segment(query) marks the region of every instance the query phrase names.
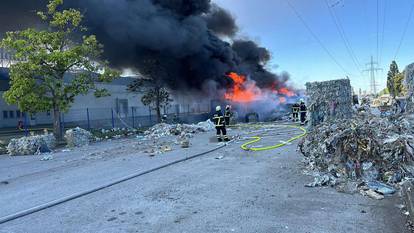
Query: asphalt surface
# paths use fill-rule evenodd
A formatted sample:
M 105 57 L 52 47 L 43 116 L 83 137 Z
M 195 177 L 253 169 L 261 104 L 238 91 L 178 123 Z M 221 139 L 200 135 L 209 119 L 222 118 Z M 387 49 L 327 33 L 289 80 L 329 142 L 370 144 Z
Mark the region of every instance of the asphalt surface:
M 46 232 L 109 232 L 203 232 L 324 233 L 339 232 L 382 233 L 402 233 L 407 232 L 404 219 L 396 205 L 398 201 L 397 197 L 376 201 L 360 195 L 352 195 L 340 193 L 331 188 L 305 188 L 304 184 L 310 182 L 311 178 L 302 174 L 301 167 L 301 156 L 296 151 L 296 142 L 273 151 L 247 152 L 240 149 L 241 142 L 229 144 L 223 149 L 128 181 L 66 203 L 0 225 L 0 232 L 15 233 Z M 57 153 L 51 161 L 39 161 L 39 157 L 0 158 L 0 217 L 113 180 L 133 172 L 142 171 L 216 147 L 217 143 L 211 142 L 213 132 L 199 135 L 192 139 L 192 146 L 188 149 L 177 148 L 170 152 L 152 157 L 139 152 L 125 149 L 131 139 L 92 145 L 82 151 L 104 151 L 112 156 L 99 156 L 94 159 L 94 154 L 75 151 Z M 296 134 L 301 134 L 299 130 L 281 130 L 277 132 L 267 132 L 260 145 L 271 145 Z M 231 130 L 230 134 L 236 134 L 238 130 Z

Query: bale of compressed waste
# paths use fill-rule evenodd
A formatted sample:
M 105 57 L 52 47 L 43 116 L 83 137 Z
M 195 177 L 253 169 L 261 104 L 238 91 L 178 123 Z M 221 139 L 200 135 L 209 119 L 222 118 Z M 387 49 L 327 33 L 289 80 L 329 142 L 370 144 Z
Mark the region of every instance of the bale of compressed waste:
M 314 82 L 306 83 L 306 92 L 308 96 L 308 101 L 309 121 L 311 126 L 314 126 L 331 119 L 335 119 L 350 118 L 352 115 L 352 90 L 349 79 L 340 79 L 338 80 L 333 80 L 321 82 Z
M 414 112 L 414 63 L 412 63 L 405 68 L 405 81 L 407 89 L 407 94 L 408 98 L 407 99 L 407 103 L 406 110 L 411 113 Z
M 87 145 L 89 145 L 90 142 L 92 138 L 92 134 L 88 131 L 78 127 L 72 129 L 70 129 L 66 131 L 64 137 L 66 141 L 68 147 L 79 147 Z
M 40 153 L 50 152 L 51 149 L 55 148 L 56 144 L 56 140 L 53 134 L 45 134 L 43 135 L 38 135 L 19 138 L 15 139 L 11 139 L 7 147 L 8 154 L 13 156 L 20 155 L 32 155 Z

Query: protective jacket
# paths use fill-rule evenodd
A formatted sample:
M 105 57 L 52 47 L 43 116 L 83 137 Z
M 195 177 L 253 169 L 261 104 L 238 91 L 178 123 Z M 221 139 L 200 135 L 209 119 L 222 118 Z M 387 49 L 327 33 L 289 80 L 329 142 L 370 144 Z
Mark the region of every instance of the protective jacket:
M 225 124 L 223 113 L 221 111 L 217 111 L 214 115 L 213 117 L 213 121 L 216 127 L 221 127 L 225 126 L 224 122 Z

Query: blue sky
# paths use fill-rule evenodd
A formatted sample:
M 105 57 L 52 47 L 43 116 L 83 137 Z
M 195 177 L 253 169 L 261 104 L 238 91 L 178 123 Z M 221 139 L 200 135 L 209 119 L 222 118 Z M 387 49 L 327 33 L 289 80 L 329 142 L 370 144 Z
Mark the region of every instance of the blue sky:
M 239 37 L 247 37 L 256 41 L 270 50 L 273 56 L 272 68 L 279 72 L 286 71 L 290 73 L 292 82 L 298 87 L 302 87 L 306 82 L 342 78 L 349 75 L 352 84 L 355 89 L 370 90 L 370 79 L 368 73 L 361 73 L 361 70 L 366 69 L 366 65 L 370 60 L 371 54 L 379 63 L 379 67 L 385 70 L 378 72 L 377 79 L 378 89 L 384 88 L 386 84 L 386 76 L 390 63 L 394 58 L 412 7 L 414 0 L 378 0 L 378 31 L 377 27 L 377 0 L 326 0 L 341 24 L 356 58 L 354 62 L 347 50 L 324 0 L 213 0 L 215 2 L 232 13 L 240 28 Z M 414 14 L 409 24 L 400 50 L 396 59 L 401 71 L 406 65 L 414 62 Z M 322 43 L 345 70 L 344 72 L 330 57 L 310 33 L 288 5 L 287 1 L 291 3 Z M 377 30 L 378 34 L 378 53 L 377 50 Z M 359 68 L 353 63 L 359 63 Z

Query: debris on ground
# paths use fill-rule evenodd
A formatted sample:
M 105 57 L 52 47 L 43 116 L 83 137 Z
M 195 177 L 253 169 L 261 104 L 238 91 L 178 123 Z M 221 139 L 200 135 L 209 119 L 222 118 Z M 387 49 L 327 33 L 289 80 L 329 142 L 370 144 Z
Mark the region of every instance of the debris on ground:
M 54 156 L 53 158 L 53 155 L 49 154 L 50 155 L 46 155 L 40 160 L 42 161 L 46 161 L 53 160 Z
M 66 131 L 64 137 L 66 141 L 68 147 L 79 147 L 87 145 L 89 145 L 90 142 L 92 138 L 92 134 L 90 132 L 79 127 L 75 127 L 77 128 L 70 129 Z
M 371 198 L 376 200 L 380 200 L 384 199 L 384 195 L 381 194 L 373 190 L 370 189 L 365 191 L 363 190 L 361 190 L 361 194 L 365 196 L 367 196 Z
M 210 121 L 212 120 L 206 120 L 208 121 L 201 122 L 197 124 L 171 124 L 161 123 L 157 124 L 150 128 L 146 131 L 144 133 L 146 139 L 157 139 L 168 136 L 175 135 L 177 136 L 191 138 L 195 134 L 201 132 L 205 132 L 213 130 L 215 128 L 214 123 Z
M 53 134 L 46 134 L 42 135 L 38 135 L 23 137 L 15 139 L 11 139 L 7 147 L 7 151 L 9 155 L 13 156 L 22 155 L 33 155 L 43 153 L 51 152 L 51 149 L 55 148 L 56 144 L 56 140 Z
M 363 194 L 376 199 L 381 199 L 381 195 L 386 196 L 395 193 L 395 186 L 404 179 L 414 177 L 414 116 L 392 116 L 384 119 L 366 112 L 361 112 L 350 118 L 346 119 L 327 121 L 315 126 L 299 144 L 299 150 L 305 157 L 306 172 L 314 176 L 314 182 L 305 186 L 310 187 L 329 185 L 335 186 L 340 190 L 347 190 L 354 194 L 356 186 Z M 351 189 L 346 183 L 353 182 Z
M 7 143 L 5 141 L 1 140 L 0 141 L 0 155 L 7 153 Z
M 144 132 L 144 136 L 137 136 L 137 139 L 144 141 L 151 141 L 146 143 L 146 147 L 143 151 L 151 156 L 162 154 L 166 152 L 171 151 L 174 145 L 180 146 L 182 148 L 189 148 L 191 145 L 190 139 L 197 133 L 206 132 L 215 129 L 214 123 L 210 119 L 196 124 L 174 124 L 160 123 L 155 125 Z
M 91 133 L 93 134 L 95 142 L 96 141 L 100 141 L 110 139 L 117 139 L 131 136 L 136 135 L 143 132 L 139 130 L 131 128 L 114 128 L 112 129 L 102 129 L 92 130 Z

